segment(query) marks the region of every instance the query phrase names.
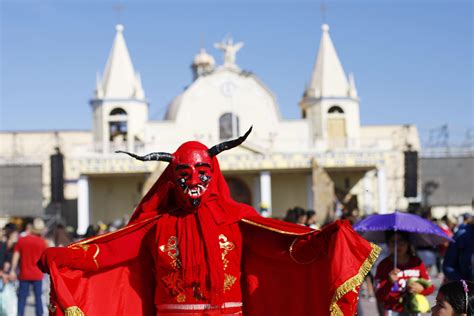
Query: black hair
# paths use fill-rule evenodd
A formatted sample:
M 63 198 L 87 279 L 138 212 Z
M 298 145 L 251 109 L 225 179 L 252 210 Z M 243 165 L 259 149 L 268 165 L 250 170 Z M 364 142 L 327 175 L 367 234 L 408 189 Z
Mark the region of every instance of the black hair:
M 395 231 L 391 230 L 385 232 L 385 239 L 387 244 L 388 244 L 391 238 L 396 234 L 402 239 L 408 242 L 408 254 L 411 256 L 415 256 L 416 254 L 415 248 L 413 246 L 411 242 L 410 232 L 400 231 Z
M 299 218 L 302 216 L 306 215 L 306 211 L 302 208 L 297 206 L 292 209 L 290 209 L 288 210 L 286 215 L 284 221 L 288 222 L 297 223 Z
M 466 295 L 462 281 L 453 281 L 445 284 L 439 289 L 439 292 L 442 293 L 445 299 L 452 307 L 456 315 L 459 315 L 464 313 L 470 316 L 474 316 L 474 283 L 469 281 L 465 281 L 467 285 L 468 290 L 467 301 L 468 301 L 466 305 Z M 467 310 L 465 309 L 467 304 Z

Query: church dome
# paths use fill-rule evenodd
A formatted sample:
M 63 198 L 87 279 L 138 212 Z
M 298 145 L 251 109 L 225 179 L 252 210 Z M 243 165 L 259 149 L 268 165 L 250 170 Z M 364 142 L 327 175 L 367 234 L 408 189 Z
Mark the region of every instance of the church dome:
M 195 56 L 193 62 L 193 66 L 214 66 L 215 64 L 215 60 L 212 55 L 208 54 L 205 50 L 204 48 L 201 48 L 200 52 Z

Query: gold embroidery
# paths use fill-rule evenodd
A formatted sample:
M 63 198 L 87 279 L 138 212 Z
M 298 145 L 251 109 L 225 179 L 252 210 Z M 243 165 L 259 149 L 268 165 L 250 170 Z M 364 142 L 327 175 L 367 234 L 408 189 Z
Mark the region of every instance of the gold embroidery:
M 92 244 L 93 245 L 96 247 L 96 251 L 93 256 L 92 258 L 97 268 L 98 269 L 99 269 L 99 265 L 97 261 L 97 257 L 100 251 L 99 247 L 100 246 L 94 243 L 89 243 L 91 244 L 77 244 L 68 246 L 68 248 L 76 250 L 82 250 L 85 252 L 87 252 Z
M 229 262 L 225 257 L 228 253 L 234 249 L 235 247 L 234 243 L 230 242 L 225 235 L 221 234 L 219 236 L 219 244 L 221 249 L 224 249 L 221 256 L 222 256 L 223 266 L 223 267 L 225 271 L 227 267 Z
M 186 298 L 185 294 L 181 293 L 176 297 L 176 299 L 178 303 L 182 303 L 185 302 Z
M 79 245 L 75 245 L 70 248 L 73 249 L 77 249 L 77 250 L 81 249 L 85 251 L 86 252 L 88 251 L 89 247 L 89 245 L 85 244 L 77 244 Z
M 184 302 L 186 298 L 184 286 L 184 283 L 180 275 L 180 271 L 176 271 L 169 274 L 161 278 L 162 282 L 164 283 L 166 287 L 169 291 L 172 296 L 176 296 L 176 300 L 180 303 Z
M 99 245 L 95 244 L 94 244 L 97 248 L 95 254 L 93 256 L 93 260 L 96 265 L 97 269 L 99 269 L 99 265 L 97 261 L 97 257 L 100 251 Z
M 71 306 L 71 307 L 66 308 L 64 312 L 65 316 L 84 316 L 84 314 L 79 307 L 75 306 Z
M 237 278 L 231 275 L 227 274 L 225 274 L 224 277 L 225 277 L 224 282 L 224 292 L 228 291 L 233 285 L 237 279 Z
M 365 277 L 375 262 L 381 251 L 380 247 L 372 243 L 371 244 L 372 249 L 369 255 L 363 263 L 359 269 L 358 273 L 354 276 L 346 281 L 340 286 L 336 290 L 333 296 L 330 308 L 330 316 L 336 316 L 343 315 L 343 314 L 340 308 L 337 304 L 338 300 L 342 298 L 345 294 L 354 289 L 358 286 L 363 282 Z
M 171 259 L 172 259 L 171 264 L 173 268 L 177 270 L 181 268 L 181 263 L 178 257 L 179 257 L 178 241 L 176 236 L 171 236 L 168 240 L 168 244 L 159 246 L 159 248 L 162 252 L 166 252 Z

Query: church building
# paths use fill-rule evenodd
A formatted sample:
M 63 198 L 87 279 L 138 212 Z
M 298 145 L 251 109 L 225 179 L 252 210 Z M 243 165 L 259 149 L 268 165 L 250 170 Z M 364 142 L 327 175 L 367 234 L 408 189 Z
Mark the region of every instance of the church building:
M 223 53 L 224 64 L 218 65 L 212 55 L 201 49 L 192 62 L 193 80 L 181 94 L 174 97 L 162 120 L 149 120 L 149 106 L 139 73 L 135 69 L 124 38 L 124 27 L 117 24 L 115 38 L 103 73 L 97 76 L 91 104 L 92 131 L 53 130 L 36 132 L 0 132 L 0 172 L 2 177 L 9 177 L 13 181 L 1 184 L 0 215 L 42 214 L 43 210 L 60 212 L 62 217 L 76 224 L 79 233 L 84 233 L 88 225 L 100 220 L 107 222 L 131 213 L 140 199 L 166 167 L 166 162 L 141 162 L 114 151 L 124 150 L 142 155 L 155 151 L 174 152 L 181 143 L 196 139 L 209 147 L 242 134 L 252 125 L 253 130 L 246 142 L 239 147 L 219 155 L 220 164 L 234 199 L 252 205 L 257 209 L 267 208 L 266 216 L 282 218 L 288 209 L 297 206 L 315 210 L 321 223 L 334 217 L 343 209 L 358 210 L 362 213 L 384 213 L 407 208 L 410 201 L 418 199 L 419 185 L 415 182 L 407 189 L 406 153 L 415 153 L 421 148 L 417 128 L 412 125 L 389 125 L 361 126 L 359 96 L 353 75 L 345 72 L 330 36 L 328 25 L 324 24 L 314 66 L 308 65 L 309 85 L 301 88 L 302 97 L 299 103 L 301 118 L 288 120 L 281 116 L 278 101 L 272 91 L 255 73 L 243 70 L 237 61 L 238 52 L 245 45 L 228 38 L 214 46 Z M 16 184 L 15 175 L 20 173 L 29 179 L 28 183 Z M 416 180 L 417 168 L 411 173 Z

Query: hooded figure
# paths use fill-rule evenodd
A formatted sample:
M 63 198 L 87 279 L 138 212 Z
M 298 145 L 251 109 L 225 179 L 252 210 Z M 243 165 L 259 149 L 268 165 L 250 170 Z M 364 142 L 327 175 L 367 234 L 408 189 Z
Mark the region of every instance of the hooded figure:
M 358 288 L 378 255 L 380 249 L 358 236 L 347 222 L 337 222 L 317 231 L 301 226 L 261 217 L 252 207 L 233 200 L 216 158 L 217 154 L 241 144 L 250 133 L 251 128 L 244 136 L 209 148 L 198 142 L 185 142 L 173 153 L 153 153 L 145 156 L 129 155 L 142 161 L 155 160 L 166 161 L 170 163 L 157 181 L 136 208 L 128 225 L 121 230 L 81 241 L 64 248 L 50 248 L 43 255 L 38 266 L 51 274 L 51 299 L 50 310 L 52 315 L 257 315 L 354 315 L 356 310 Z

